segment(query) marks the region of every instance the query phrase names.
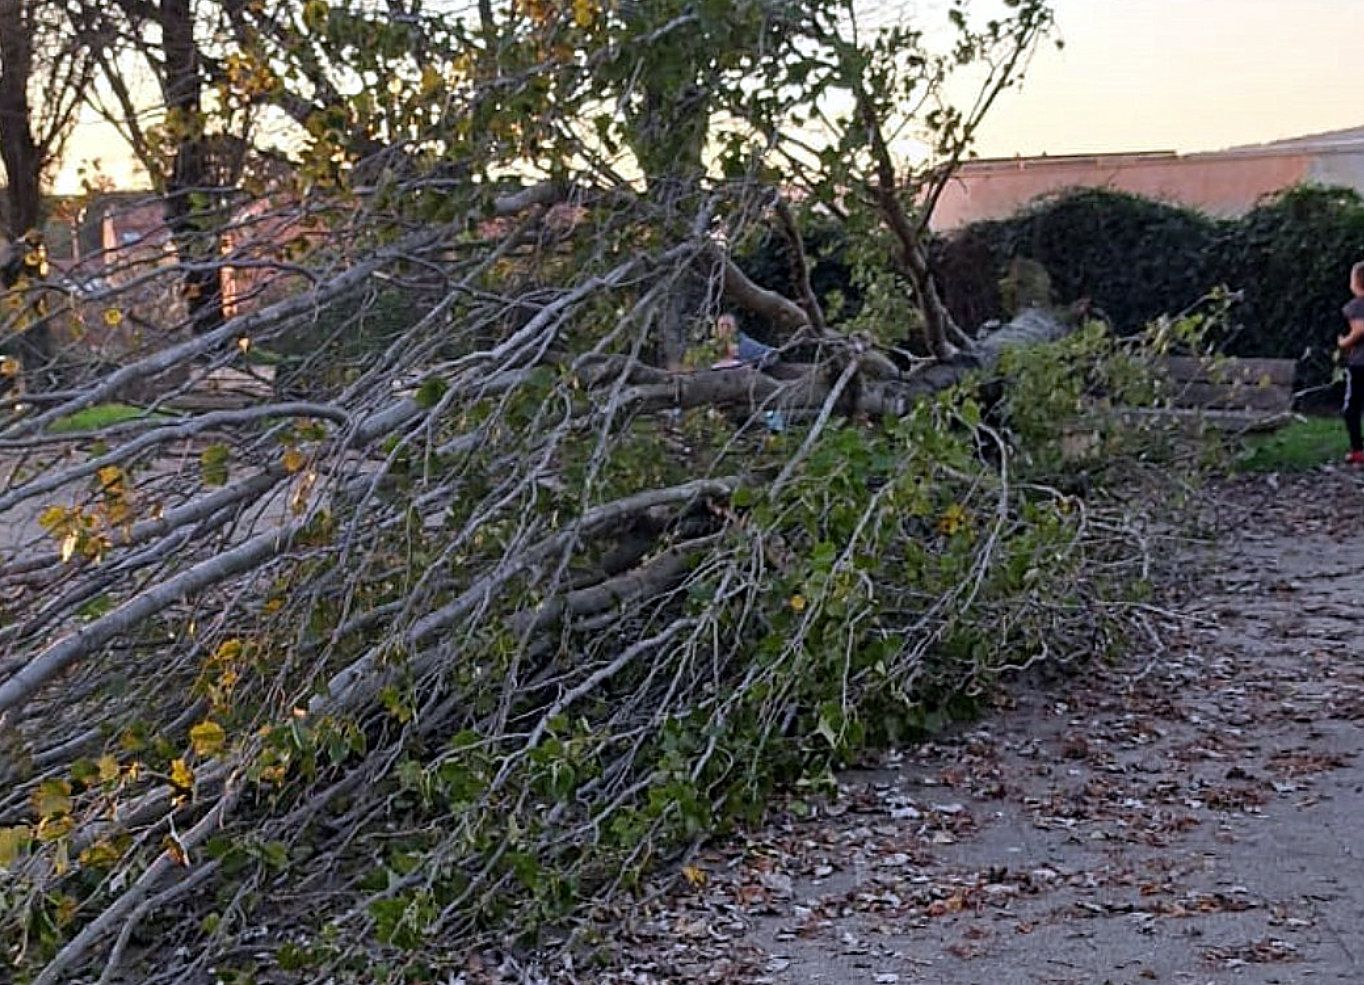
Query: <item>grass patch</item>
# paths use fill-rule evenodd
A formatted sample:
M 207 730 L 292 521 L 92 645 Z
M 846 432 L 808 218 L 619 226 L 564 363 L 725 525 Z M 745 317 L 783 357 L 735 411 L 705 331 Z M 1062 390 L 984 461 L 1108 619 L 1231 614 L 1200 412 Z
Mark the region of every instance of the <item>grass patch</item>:
M 1336 417 L 1315 417 L 1296 420 L 1272 434 L 1250 436 L 1245 439 L 1243 452 L 1238 457 L 1239 470 L 1249 472 L 1303 472 L 1344 458 L 1349 449 L 1348 439 L 1342 422 Z
M 91 406 L 66 417 L 58 419 L 48 426 L 51 433 L 66 434 L 97 430 L 114 425 L 142 419 L 157 420 L 169 420 L 173 416 L 160 411 L 150 415 L 145 408 L 119 403 L 108 403 Z

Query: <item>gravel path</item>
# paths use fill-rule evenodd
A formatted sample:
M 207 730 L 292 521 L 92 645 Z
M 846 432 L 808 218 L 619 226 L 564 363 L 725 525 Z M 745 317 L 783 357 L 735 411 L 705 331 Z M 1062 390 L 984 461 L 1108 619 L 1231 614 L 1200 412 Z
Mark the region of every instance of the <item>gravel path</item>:
M 1146 654 L 1061 688 L 1022 696 L 1017 706 L 954 738 L 842 778 L 840 796 L 809 817 L 788 816 L 740 844 L 719 845 L 698 858 L 690 889 L 645 924 L 631 948 L 637 959 L 620 981 L 987 985 L 1138 985 L 1146 983 L 1364 983 L 1364 642 L 1364 543 L 1360 539 L 1364 483 L 1358 475 L 1327 472 L 1295 480 L 1247 479 L 1219 492 L 1245 517 L 1239 541 L 1220 545 L 1163 654 Z

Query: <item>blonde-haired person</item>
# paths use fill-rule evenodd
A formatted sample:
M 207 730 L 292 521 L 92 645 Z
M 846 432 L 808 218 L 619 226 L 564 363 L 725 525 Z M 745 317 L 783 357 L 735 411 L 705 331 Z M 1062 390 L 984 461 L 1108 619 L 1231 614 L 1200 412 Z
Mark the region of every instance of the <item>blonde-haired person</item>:
M 1364 465 L 1364 434 L 1361 430 L 1361 418 L 1364 414 L 1364 262 L 1354 264 L 1350 274 L 1350 287 L 1353 297 L 1343 308 L 1343 314 L 1349 325 L 1349 330 L 1338 338 L 1338 346 L 1341 351 L 1346 371 L 1345 397 L 1342 414 L 1349 435 L 1350 451 L 1346 458 L 1348 465 Z
M 715 325 L 715 337 L 723 347 L 722 359 L 711 366 L 716 369 L 753 365 L 761 369 L 768 368 L 780 358 L 778 350 L 754 339 L 742 331 L 735 316 L 730 313 L 723 313 L 717 319 Z

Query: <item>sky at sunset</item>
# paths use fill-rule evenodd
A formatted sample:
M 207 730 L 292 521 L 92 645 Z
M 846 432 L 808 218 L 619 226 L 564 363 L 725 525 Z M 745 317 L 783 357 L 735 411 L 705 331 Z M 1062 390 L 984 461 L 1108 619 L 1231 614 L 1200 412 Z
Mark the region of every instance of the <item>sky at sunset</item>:
M 977 149 L 984 156 L 1164 149 L 1183 151 L 1208 150 L 1364 125 L 1364 0 L 1054 0 L 1064 48 L 1060 53 L 1051 47 L 1037 54 L 1021 92 L 1008 95 L 995 108 Z
M 977 148 L 982 156 L 1082 153 L 1124 150 L 1205 150 L 1364 125 L 1364 0 L 1054 0 L 1064 50 L 1049 45 L 1037 54 L 1021 91 L 1008 94 L 996 106 Z M 99 156 L 100 172 L 117 184 L 127 185 L 136 173 L 114 134 L 105 127 L 87 124 L 77 133 L 59 181 L 59 191 L 76 189 L 76 163 Z

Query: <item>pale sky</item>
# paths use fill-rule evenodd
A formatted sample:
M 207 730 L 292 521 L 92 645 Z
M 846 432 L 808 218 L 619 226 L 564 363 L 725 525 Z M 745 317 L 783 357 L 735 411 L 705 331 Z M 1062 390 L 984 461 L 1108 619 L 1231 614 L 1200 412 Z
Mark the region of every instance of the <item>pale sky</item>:
M 1131 150 L 1209 150 L 1364 125 L 1364 0 L 1053 0 L 1065 49 L 1039 51 L 1020 93 L 1009 93 L 994 107 L 977 148 L 982 157 Z
M 976 150 L 983 156 L 1083 153 L 1126 150 L 1209 150 L 1364 125 L 1364 0 L 1054 0 L 1064 50 L 1048 45 L 1036 56 L 1021 91 L 1004 95 L 987 121 Z M 72 143 L 58 189 L 76 190 L 75 164 L 98 155 L 102 173 L 125 186 L 135 173 L 116 136 L 102 126 L 82 126 Z

